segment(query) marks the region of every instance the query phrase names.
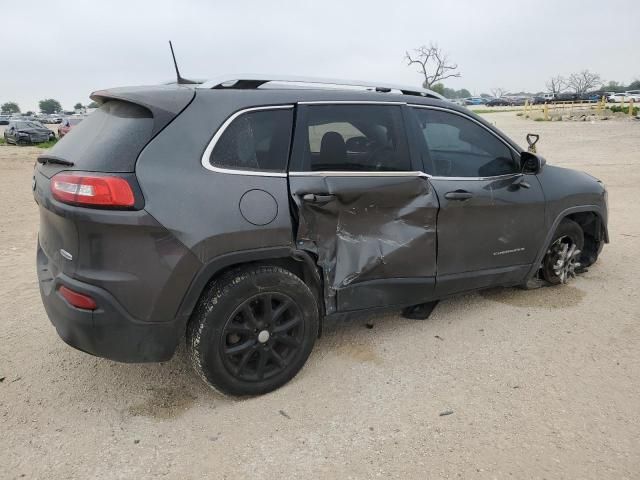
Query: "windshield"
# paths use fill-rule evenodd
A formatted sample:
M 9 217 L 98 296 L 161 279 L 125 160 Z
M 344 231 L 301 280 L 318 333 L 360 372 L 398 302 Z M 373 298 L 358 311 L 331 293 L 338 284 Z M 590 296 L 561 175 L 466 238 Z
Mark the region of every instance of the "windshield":
M 44 128 L 43 125 L 37 122 L 16 122 L 16 128 L 20 129 L 27 128 Z

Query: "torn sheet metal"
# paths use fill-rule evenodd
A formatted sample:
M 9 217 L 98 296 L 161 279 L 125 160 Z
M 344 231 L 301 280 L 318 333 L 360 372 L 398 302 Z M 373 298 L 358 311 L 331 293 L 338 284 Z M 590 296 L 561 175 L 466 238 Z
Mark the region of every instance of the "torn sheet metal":
M 320 177 L 296 178 L 296 182 L 292 184 L 292 193 L 299 209 L 298 247 L 312 252 L 318 256 L 318 264 L 324 273 L 325 295 L 328 311 L 334 303 L 331 299 L 341 289 L 369 280 L 396 278 L 435 277 L 437 199 L 425 178 L 407 176 L 403 177 Z M 333 196 L 324 203 L 316 203 L 302 199 L 309 192 Z

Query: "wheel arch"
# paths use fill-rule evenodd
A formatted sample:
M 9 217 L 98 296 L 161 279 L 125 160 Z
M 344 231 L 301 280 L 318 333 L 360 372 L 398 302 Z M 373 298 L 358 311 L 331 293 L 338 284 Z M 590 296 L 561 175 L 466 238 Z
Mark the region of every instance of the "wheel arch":
M 562 220 L 567 219 L 573 220 L 581 226 L 586 237 L 587 235 L 591 236 L 596 241 L 603 241 L 608 244 L 609 240 L 606 218 L 606 214 L 600 205 L 582 205 L 567 208 L 558 213 L 547 232 L 545 239 L 539 250 L 535 260 L 526 278 L 527 281 L 534 277 L 550 244 L 554 234 L 558 226 Z M 602 238 L 598 240 L 598 229 L 601 232 Z
M 179 307 L 177 317 L 189 319 L 207 286 L 214 280 L 230 270 L 241 266 L 272 265 L 279 266 L 288 270 L 300 278 L 309 286 L 317 301 L 319 311 L 320 333 L 322 329 L 324 310 L 323 292 L 320 268 L 316 264 L 315 260 L 308 252 L 288 247 L 272 247 L 234 252 L 217 257 L 206 263 L 200 269 L 192 281 Z

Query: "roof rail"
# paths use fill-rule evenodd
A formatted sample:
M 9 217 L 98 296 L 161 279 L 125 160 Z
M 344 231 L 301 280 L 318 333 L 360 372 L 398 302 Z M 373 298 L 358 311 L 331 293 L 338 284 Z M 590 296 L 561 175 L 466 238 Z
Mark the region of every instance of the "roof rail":
M 277 75 L 243 74 L 241 75 L 229 75 L 212 79 L 196 86 L 196 88 L 209 89 L 222 89 L 226 88 L 237 89 L 256 89 L 265 84 L 273 82 L 278 83 L 290 83 L 330 87 L 360 87 L 379 92 L 388 93 L 394 91 L 398 91 L 405 95 L 411 95 L 443 99 L 445 98 L 436 92 L 426 89 L 413 87 L 374 82 L 307 77 L 297 76 Z

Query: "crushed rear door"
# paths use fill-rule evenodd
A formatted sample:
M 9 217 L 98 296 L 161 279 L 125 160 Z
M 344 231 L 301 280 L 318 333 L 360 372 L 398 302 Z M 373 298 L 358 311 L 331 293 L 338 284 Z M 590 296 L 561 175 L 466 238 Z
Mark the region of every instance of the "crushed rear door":
M 373 308 L 418 304 L 431 300 L 434 291 L 436 270 L 436 224 L 438 200 L 425 175 L 417 168 L 417 159 L 410 157 L 403 127 L 403 112 L 400 106 L 355 105 L 299 105 L 289 176 L 290 191 L 297 223 L 296 241 L 298 247 L 314 254 L 324 276 L 325 305 L 327 313 Z

